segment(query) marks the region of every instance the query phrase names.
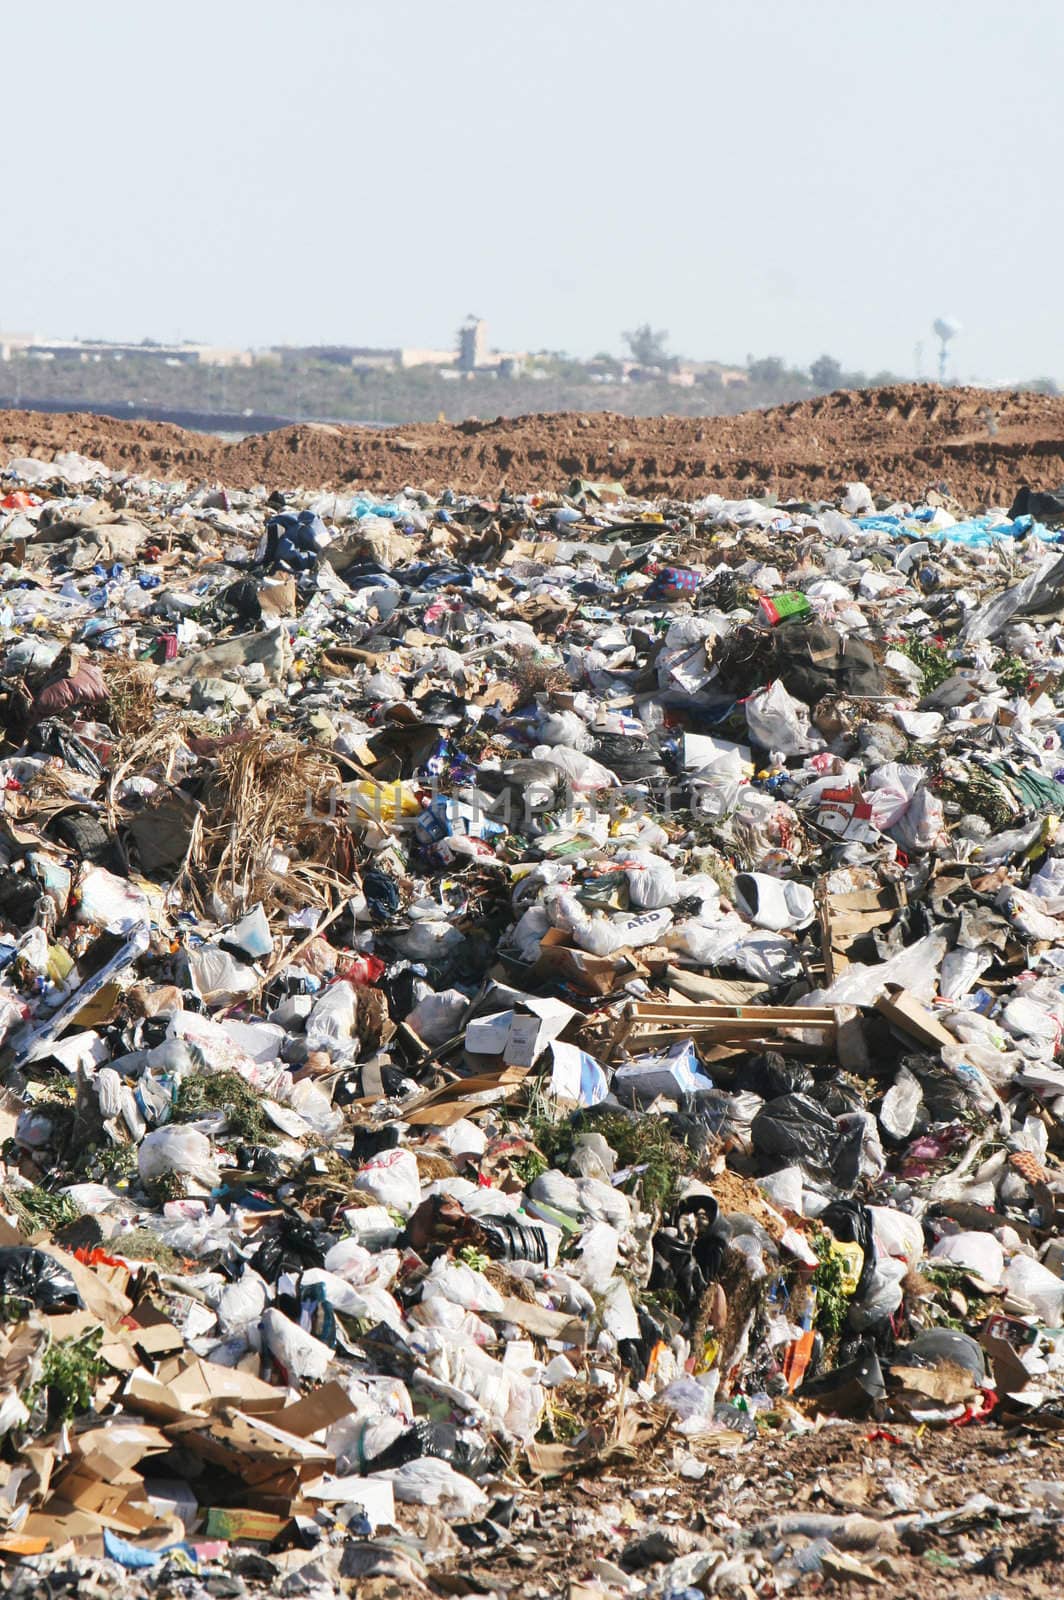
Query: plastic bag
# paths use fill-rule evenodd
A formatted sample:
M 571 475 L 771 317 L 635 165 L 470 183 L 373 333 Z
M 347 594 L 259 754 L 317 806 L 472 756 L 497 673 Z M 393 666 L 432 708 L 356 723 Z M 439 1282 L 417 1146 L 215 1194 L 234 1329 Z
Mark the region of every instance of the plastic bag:
M 407 1462 L 396 1468 L 370 1473 L 369 1476 L 391 1480 L 397 1500 L 404 1503 L 434 1507 L 445 1519 L 467 1521 L 481 1519 L 490 1507 L 489 1497 L 469 1478 L 456 1471 L 448 1462 L 436 1457 L 424 1456 Z
M 782 880 L 766 873 L 742 872 L 736 874 L 734 880 L 734 901 L 740 913 L 756 925 L 771 931 L 798 930 L 809 925 L 815 914 L 813 890 L 793 880 Z
M 899 1141 L 908 1137 L 911 1133 L 922 1103 L 922 1090 L 919 1082 L 907 1068 L 903 1066 L 898 1070 L 894 1083 L 884 1096 L 879 1113 L 879 1120 L 886 1133 L 892 1138 Z
M 750 739 L 764 750 L 786 756 L 804 755 L 823 748 L 823 740 L 811 730 L 809 708 L 790 695 L 778 678 L 766 688 L 748 698 L 744 706 Z
M 878 1259 L 889 1257 L 904 1259 L 910 1267 L 915 1266 L 923 1256 L 924 1239 L 922 1226 L 917 1218 L 887 1207 L 870 1206 L 868 1210 L 872 1220 L 874 1241 Z
M 147 1133 L 138 1149 L 138 1173 L 142 1183 L 151 1184 L 171 1173 L 191 1180 L 209 1190 L 216 1188 L 221 1179 L 210 1141 L 204 1134 L 187 1125 L 170 1124 Z
M 531 1438 L 538 1427 L 545 1398 L 543 1388 L 515 1369 L 496 1360 L 466 1338 L 445 1328 L 420 1329 L 412 1338 L 412 1344 L 434 1377 L 461 1390 L 484 1411 L 491 1423 L 507 1435 L 524 1442 Z
M 227 1283 L 216 1300 L 214 1308 L 218 1319 L 219 1330 L 225 1338 L 242 1330 L 261 1317 L 266 1308 L 269 1297 L 269 1288 L 263 1279 L 253 1270 L 247 1268 L 234 1283 Z
M 289 1375 L 301 1381 L 324 1379 L 333 1358 L 333 1352 L 326 1346 L 292 1321 L 276 1308 L 270 1308 L 263 1315 L 259 1324 L 264 1345 L 271 1355 Z
M 969 994 L 975 982 L 992 963 L 994 958 L 992 949 L 984 946 L 974 950 L 959 948 L 950 952 L 943 958 L 940 991 L 943 998 L 949 1000 L 961 1000 Z
M 218 946 L 207 944 L 188 950 L 189 971 L 195 991 L 201 998 L 217 1005 L 233 1000 L 257 988 L 259 979 L 253 968 Z
M 613 917 L 600 913 L 589 913 L 572 892 L 559 885 L 548 890 L 544 898 L 547 913 L 553 925 L 568 933 L 579 948 L 595 956 L 607 956 L 622 948 L 637 948 L 658 942 L 672 921 L 672 911 L 666 908 L 648 911 L 635 916 L 623 915 Z
M 676 875 L 672 864 L 648 851 L 634 851 L 625 855 L 621 863 L 627 879 L 630 905 L 640 910 L 651 910 L 672 906 L 678 897 Z
M 562 746 L 539 745 L 533 748 L 533 757 L 557 769 L 568 781 L 575 793 L 588 793 L 607 788 L 617 787 L 619 781 L 616 775 L 606 767 L 582 752 Z
M 250 961 L 262 960 L 273 952 L 274 942 L 264 908 L 259 902 L 243 917 L 224 931 L 220 940 L 222 944 L 240 952 Z
M 76 892 L 76 920 L 82 923 L 98 925 L 109 931 L 126 933 L 149 920 L 149 904 L 147 898 L 127 880 L 111 873 L 102 867 L 94 866 L 83 869 L 78 881 Z
M 415 921 L 407 932 L 391 935 L 391 942 L 401 955 L 412 961 L 443 961 L 465 943 L 466 936 L 455 926 L 441 919 Z
M 935 932 L 902 949 L 882 965 L 871 967 L 854 961 L 827 991 L 809 993 L 799 1003 L 815 1005 L 831 1005 L 850 1004 L 862 1006 L 872 1005 L 891 983 L 907 989 L 918 999 L 929 1001 L 933 998 L 937 988 L 939 968 L 948 946 L 946 936 Z
M 0 1250 L 0 1296 L 15 1302 L 29 1303 L 37 1309 L 47 1312 L 57 1312 L 83 1308 L 83 1302 L 72 1276 L 59 1259 L 39 1249 L 19 1246 L 2 1246 Z
M 850 1327 L 860 1334 L 886 1321 L 901 1307 L 904 1296 L 902 1284 L 909 1270 L 908 1264 L 903 1260 L 887 1258 L 876 1262 L 864 1281 L 860 1299 L 851 1303 L 847 1319 Z
M 289 1105 L 315 1133 L 330 1142 L 337 1137 L 344 1127 L 343 1113 L 333 1108 L 328 1096 L 319 1084 L 312 1079 L 304 1078 L 293 1086 L 289 1099 Z
M 498 1314 L 503 1308 L 503 1298 L 482 1273 L 465 1264 L 443 1255 L 437 1257 L 422 1285 L 422 1298 L 440 1296 L 467 1310 L 484 1311 Z
M 357 1287 L 345 1279 L 323 1268 L 311 1267 L 301 1273 L 299 1279 L 301 1290 L 320 1288 L 329 1304 L 335 1311 L 370 1325 L 386 1325 L 401 1334 L 403 1329 L 403 1314 L 393 1296 L 379 1284 L 367 1283 Z
M 534 732 L 541 743 L 551 747 L 564 746 L 583 753 L 590 751 L 595 740 L 583 719 L 571 711 L 542 712 Z
M 469 1005 L 469 998 L 458 989 L 446 989 L 436 993 L 429 994 L 416 1005 L 406 1018 L 407 1025 L 428 1045 L 437 1046 L 453 1037 Z M 545 925 L 541 932 L 547 931 Z
M 1041 1321 L 1053 1327 L 1060 1327 L 1064 1319 L 1064 1282 L 1038 1261 L 1018 1253 L 1010 1261 L 1004 1271 L 1003 1280 L 1008 1291 L 1031 1305 Z
M 976 1232 L 963 1232 L 946 1236 L 938 1240 L 931 1252 L 931 1259 L 947 1261 L 974 1273 L 992 1287 L 1001 1285 L 1004 1268 L 1004 1253 L 1001 1245 L 991 1232 L 980 1231 Z
M 421 1184 L 416 1157 L 412 1151 L 404 1149 L 392 1149 L 380 1153 L 358 1171 L 352 1180 L 352 1187 L 368 1194 L 383 1205 L 405 1217 L 409 1217 L 421 1202 Z
M 384 1249 L 371 1252 L 355 1238 L 349 1236 L 341 1239 L 329 1249 L 324 1258 L 324 1267 L 330 1273 L 343 1278 L 349 1283 L 358 1286 L 375 1283 L 386 1289 L 397 1274 L 401 1259 L 400 1251 Z
M 306 1035 L 308 1051 L 324 1050 L 331 1055 L 344 1054 L 354 1045 L 357 1014 L 357 997 L 354 985 L 345 980 L 340 980 L 330 986 L 316 1002 L 307 1020 Z
M 762 1154 L 781 1157 L 789 1164 L 799 1164 L 812 1171 L 826 1172 L 830 1169 L 838 1140 L 838 1131 L 835 1120 L 816 1102 L 803 1094 L 788 1094 L 767 1102 L 753 1119 L 751 1134 L 755 1150 Z

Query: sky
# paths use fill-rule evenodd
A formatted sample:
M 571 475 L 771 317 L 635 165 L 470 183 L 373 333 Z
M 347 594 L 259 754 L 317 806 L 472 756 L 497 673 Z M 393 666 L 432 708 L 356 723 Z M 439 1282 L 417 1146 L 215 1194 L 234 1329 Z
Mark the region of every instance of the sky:
M 1064 376 L 1064 318 L 1057 306 L 1062 244 L 1064 5 L 1052 0 L 655 0 L 198 0 L 145 4 L 143 0 L 54 0 L 5 10 L 0 189 L 3 199 L 0 329 L 61 337 L 194 339 L 246 347 L 288 343 L 448 346 L 466 314 L 484 316 L 495 348 L 620 352 L 622 331 L 648 320 L 684 356 L 729 361 L 774 354 L 800 366 L 826 351 L 848 367 L 909 373 L 935 370 L 934 317 L 959 321 L 950 370 L 965 381 Z

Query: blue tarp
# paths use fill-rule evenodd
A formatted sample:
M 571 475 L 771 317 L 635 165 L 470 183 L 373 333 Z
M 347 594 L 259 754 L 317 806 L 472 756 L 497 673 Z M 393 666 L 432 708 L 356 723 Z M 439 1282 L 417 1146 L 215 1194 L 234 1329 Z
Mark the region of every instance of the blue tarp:
M 1004 539 L 1020 539 L 1032 534 L 1047 543 L 1059 543 L 1064 536 L 1061 532 L 1051 531 L 1030 516 L 1021 516 L 1013 520 L 996 518 L 989 515 L 977 516 L 940 528 L 920 525 L 931 522 L 935 514 L 932 508 L 923 508 L 904 518 L 881 514 L 858 517 L 853 519 L 860 528 L 885 533 L 894 537 L 901 535 L 947 543 L 957 543 L 976 548 L 987 548 Z

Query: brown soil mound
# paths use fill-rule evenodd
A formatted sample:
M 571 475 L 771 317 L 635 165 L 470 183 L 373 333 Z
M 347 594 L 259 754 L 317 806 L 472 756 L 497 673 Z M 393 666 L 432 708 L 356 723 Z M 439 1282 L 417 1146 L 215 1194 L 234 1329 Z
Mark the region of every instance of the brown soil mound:
M 943 485 L 967 506 L 1008 503 L 1019 483 L 1048 489 L 1064 482 L 1064 400 L 1029 393 L 911 385 L 836 394 L 772 409 L 716 418 L 628 418 L 609 413 L 536 415 L 485 422 L 417 424 L 388 430 L 301 424 L 231 443 L 173 426 L 80 414 L 0 413 L 0 457 L 27 454 L 47 457 L 71 448 L 118 467 L 159 476 L 217 480 L 238 488 L 263 483 L 271 488 L 360 486 L 392 492 L 408 484 L 493 495 L 504 486 L 514 491 L 563 489 L 572 477 L 619 479 L 635 495 L 694 498 L 713 492 L 739 497 L 772 491 L 782 498 L 831 498 L 850 480 L 865 481 L 874 492 L 914 498 Z

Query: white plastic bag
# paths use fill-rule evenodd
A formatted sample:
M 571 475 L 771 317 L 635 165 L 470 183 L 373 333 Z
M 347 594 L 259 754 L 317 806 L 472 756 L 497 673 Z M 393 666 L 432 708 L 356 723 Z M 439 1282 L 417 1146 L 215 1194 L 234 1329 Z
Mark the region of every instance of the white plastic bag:
M 341 1054 L 350 1049 L 354 1040 L 357 1012 L 357 999 L 354 986 L 344 979 L 331 985 L 316 1002 L 307 1020 L 306 1034 L 308 1050 L 325 1050 L 331 1055 Z
M 931 1251 L 931 1258 L 935 1260 L 945 1260 L 974 1273 L 988 1284 L 994 1287 L 1001 1285 L 1004 1269 L 1004 1253 L 1001 1245 L 991 1232 L 980 1231 L 976 1232 L 962 1232 L 940 1238 Z
M 188 1179 L 208 1190 L 215 1189 L 221 1180 L 210 1141 L 204 1134 L 187 1125 L 170 1124 L 147 1133 L 138 1149 L 138 1173 L 142 1183 L 152 1183 L 172 1173 Z
M 396 1499 L 403 1503 L 434 1507 L 445 1519 L 467 1521 L 480 1519 L 491 1505 L 488 1496 L 469 1478 L 457 1472 L 447 1461 L 434 1457 L 422 1457 L 406 1462 L 400 1467 L 367 1475 L 392 1482 Z
M 627 852 L 620 862 L 626 875 L 629 892 L 629 902 L 632 908 L 641 910 L 658 909 L 673 905 L 678 897 L 675 869 L 670 862 L 645 850 Z
M 468 997 L 458 990 L 453 988 L 430 994 L 420 1001 L 406 1017 L 407 1024 L 426 1044 L 434 1046 L 442 1044 L 455 1035 L 462 1017 L 469 1007 Z M 540 932 L 547 931 L 545 925 Z
M 260 901 L 237 922 L 225 930 L 222 936 L 224 943 L 242 951 L 248 960 L 255 961 L 266 957 L 273 952 L 273 939 L 264 908 Z
M 804 755 L 823 748 L 823 740 L 811 731 L 809 709 L 789 694 L 780 680 L 775 680 L 768 687 L 749 697 L 745 703 L 746 720 L 751 740 L 765 750 L 787 756 Z
M 1008 1291 L 1031 1305 L 1042 1322 L 1052 1327 L 1060 1327 L 1064 1318 L 1064 1282 L 1038 1261 L 1018 1253 L 1010 1261 L 1004 1272 L 1004 1281 Z
M 77 885 L 77 905 L 75 916 L 77 922 L 102 926 L 108 931 L 128 933 L 137 925 L 148 921 L 150 917 L 149 904 L 146 896 L 133 886 L 127 879 L 117 876 L 98 866 L 84 867 Z
M 343 1278 L 349 1283 L 358 1286 L 374 1283 L 386 1288 L 393 1282 L 399 1268 L 401 1256 L 398 1250 L 382 1249 L 371 1252 L 356 1237 L 344 1237 L 329 1249 L 324 1258 L 324 1267 L 329 1273 Z
M 948 947 L 945 936 L 934 932 L 900 951 L 883 964 L 873 967 L 854 962 L 827 991 L 815 991 L 803 997 L 800 1003 L 815 1005 L 853 1004 L 863 1006 L 872 1005 L 891 983 L 908 989 L 918 1000 L 931 1001 L 937 989 L 939 967 Z
M 297 1325 L 275 1308 L 270 1308 L 261 1317 L 260 1326 L 263 1342 L 269 1352 L 291 1376 L 301 1381 L 324 1379 L 332 1360 L 333 1353 L 327 1346 Z
M 602 913 L 589 913 L 572 892 L 561 886 L 553 886 L 544 895 L 544 904 L 552 924 L 569 934 L 579 948 L 600 957 L 609 955 L 622 948 L 637 948 L 658 942 L 672 920 L 672 911 L 666 908 L 648 911 L 635 915 L 608 916 Z
M 412 961 L 441 960 L 464 942 L 465 936 L 460 930 L 442 919 L 418 920 L 404 933 L 392 935 L 392 942 L 399 953 Z
M 588 793 L 607 788 L 618 787 L 618 777 L 609 769 L 582 752 L 562 746 L 539 745 L 533 748 L 533 757 L 554 767 L 567 779 L 570 786 L 576 793 Z
M 919 1219 L 888 1207 L 868 1207 L 873 1225 L 873 1235 L 877 1255 L 880 1259 L 890 1257 L 903 1260 L 910 1266 L 916 1266 L 923 1254 L 924 1248 L 923 1230 Z
M 216 945 L 205 944 L 188 951 L 188 964 L 193 986 L 197 994 L 203 999 L 218 1005 L 234 1000 L 256 988 L 260 980 L 253 968 Z
M 352 1187 L 368 1194 L 383 1205 L 405 1217 L 409 1217 L 421 1202 L 421 1187 L 416 1158 L 412 1151 L 404 1149 L 391 1149 L 380 1153 L 358 1171 L 352 1180 Z
M 336 1138 L 345 1125 L 342 1112 L 334 1108 L 324 1090 L 312 1079 L 304 1078 L 293 1086 L 289 1100 L 290 1107 L 320 1136 L 330 1141 Z
M 226 1283 L 213 1306 L 218 1319 L 219 1332 L 226 1338 L 241 1331 L 262 1316 L 270 1296 L 269 1288 L 263 1279 L 253 1269 L 247 1268 L 236 1282 Z
M 503 1308 L 502 1296 L 479 1271 L 463 1263 L 445 1256 L 438 1256 L 422 1284 L 422 1298 L 440 1296 L 467 1310 L 488 1312 L 498 1314 Z
M 318 1286 L 322 1288 L 329 1303 L 337 1312 L 371 1324 L 383 1323 L 399 1333 L 403 1327 L 403 1316 L 398 1304 L 390 1293 L 378 1284 L 369 1283 L 357 1287 L 338 1275 L 320 1268 L 308 1268 L 300 1276 L 300 1286 L 304 1289 Z

